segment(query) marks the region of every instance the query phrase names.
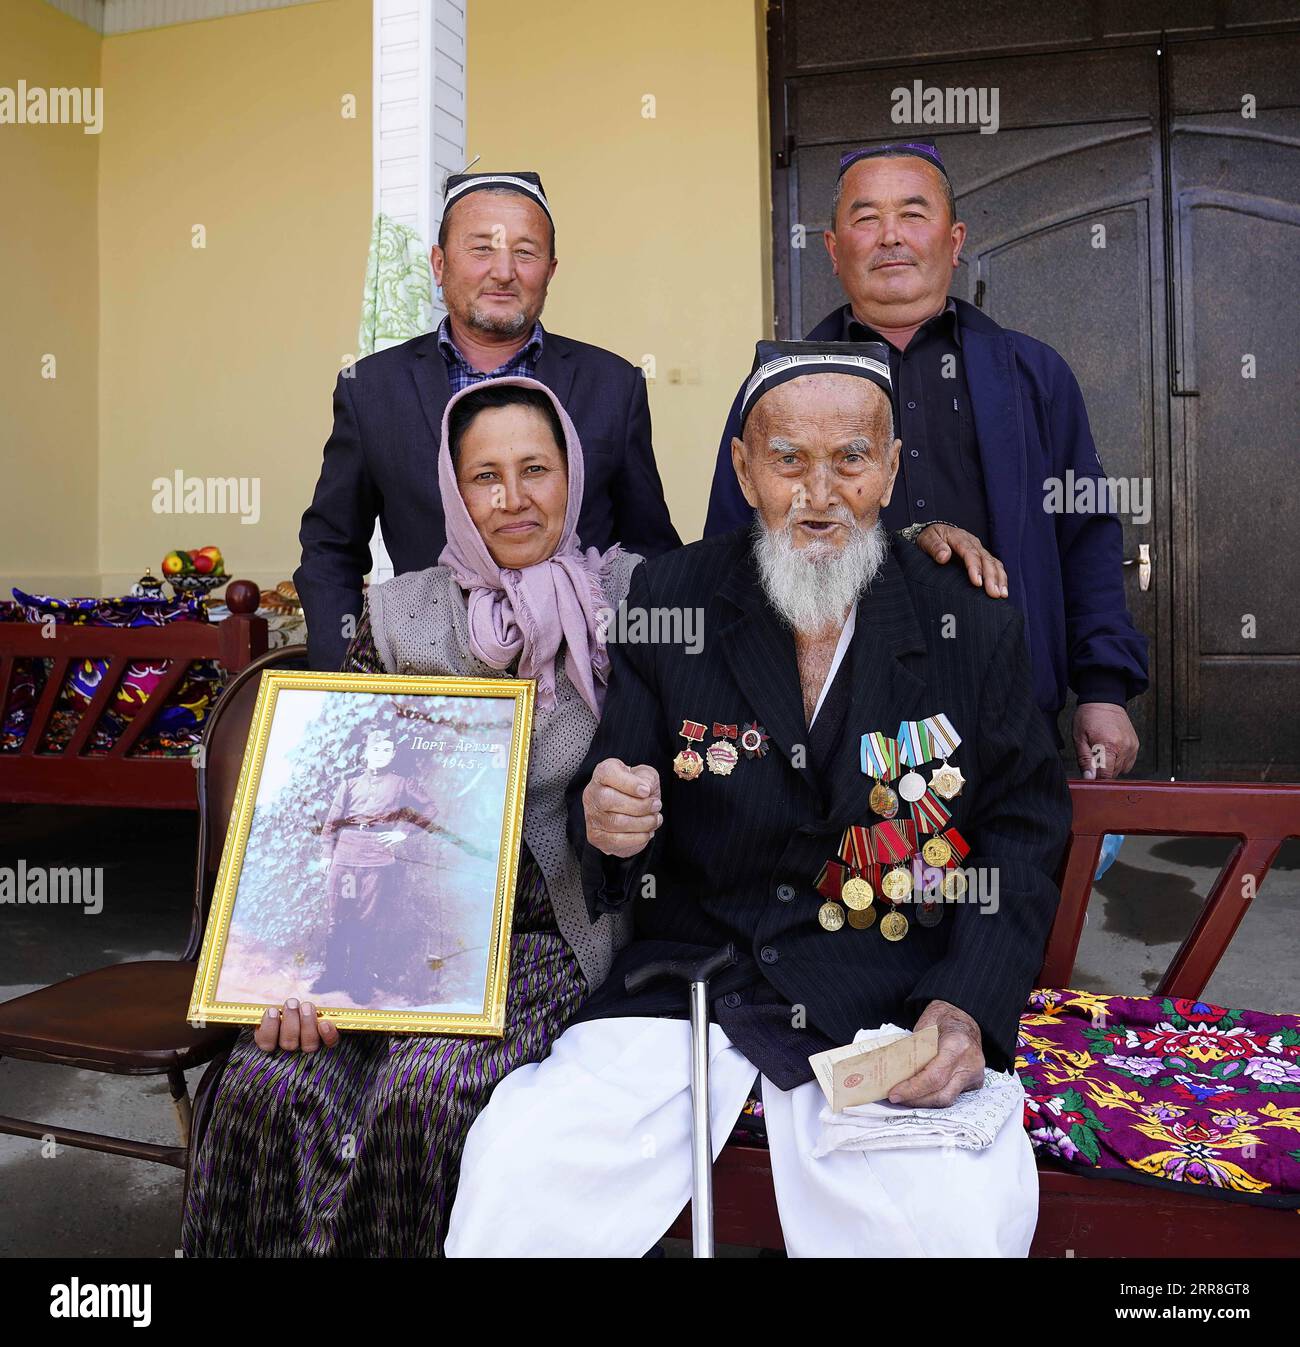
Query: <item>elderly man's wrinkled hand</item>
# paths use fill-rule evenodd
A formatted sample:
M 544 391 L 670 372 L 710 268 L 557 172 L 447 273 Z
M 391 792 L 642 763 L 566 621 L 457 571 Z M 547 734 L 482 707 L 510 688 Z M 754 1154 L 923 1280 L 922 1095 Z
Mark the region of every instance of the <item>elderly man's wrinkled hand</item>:
M 614 757 L 599 763 L 582 794 L 588 841 L 602 853 L 621 858 L 628 858 L 638 854 L 648 844 L 663 821 L 660 783 L 657 771 L 648 765 L 629 766 Z
M 985 548 L 979 539 L 967 531 L 945 524 L 933 524 L 917 535 L 916 544 L 938 564 L 946 564 L 955 554 L 965 565 L 971 584 L 983 588 L 991 598 L 1007 598 L 1009 593 L 1005 568 L 999 560 Z
M 254 1044 L 267 1053 L 278 1049 L 311 1053 L 322 1047 L 331 1048 L 339 1042 L 340 1032 L 332 1022 L 318 1018 L 314 1005 L 308 1001 L 300 1004 L 295 998 L 289 998 L 282 1009 L 268 1008 L 253 1035 Z
M 910 1107 L 947 1108 L 962 1092 L 983 1087 L 985 1064 L 980 1028 L 970 1015 L 950 1003 L 936 999 L 929 1003 L 916 1022 L 914 1033 L 932 1025 L 938 1025 L 938 1051 L 936 1057 L 910 1078 L 897 1084 L 888 1095 L 889 1102 Z

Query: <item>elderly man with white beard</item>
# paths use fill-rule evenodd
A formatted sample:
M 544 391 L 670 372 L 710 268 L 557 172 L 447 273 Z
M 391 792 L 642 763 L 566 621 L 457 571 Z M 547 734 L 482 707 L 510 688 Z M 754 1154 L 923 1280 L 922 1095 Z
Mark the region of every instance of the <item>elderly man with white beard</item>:
M 571 788 L 571 838 L 580 851 L 590 913 L 630 912 L 635 930 L 612 971 L 544 1060 L 508 1075 L 469 1133 L 447 1247 L 448 1255 L 643 1255 L 681 1210 L 690 1190 L 689 1041 L 684 987 L 672 982 L 629 994 L 624 978 L 660 959 L 699 960 L 732 941 L 742 957 L 710 984 L 710 1091 L 715 1155 L 755 1088 L 761 1096 L 784 1240 L 792 1256 L 1026 1256 L 1037 1219 L 1037 1173 L 1016 1105 L 1013 1066 L 1018 1021 L 1039 966 L 1059 895 L 1053 878 L 1069 826 L 1069 791 L 1032 696 L 1020 614 L 879 526 L 897 469 L 886 354 L 878 345 L 761 342 L 732 459 L 755 525 L 649 561 L 634 572 L 628 609 L 702 609 L 703 649 L 631 643 L 616 646 L 605 712 L 586 763 Z M 984 1144 L 826 1149 L 827 1108 L 809 1057 L 888 1026 L 937 1030 L 937 1055 L 890 1091 L 886 1105 L 925 1118 L 982 1088 L 1006 1104 Z

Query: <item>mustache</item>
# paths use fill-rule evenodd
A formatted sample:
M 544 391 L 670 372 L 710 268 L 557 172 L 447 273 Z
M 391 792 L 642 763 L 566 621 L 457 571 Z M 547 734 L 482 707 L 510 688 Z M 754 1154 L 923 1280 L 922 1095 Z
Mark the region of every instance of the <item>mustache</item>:
M 792 503 L 783 526 L 789 531 L 799 524 L 807 522 L 834 522 L 843 524 L 851 528 L 856 526 L 857 521 L 846 505 L 834 505 L 821 512 L 798 507 Z
M 888 263 L 899 262 L 906 262 L 916 264 L 917 258 L 907 250 L 897 251 L 880 254 L 873 259 L 870 265 L 872 269 Z

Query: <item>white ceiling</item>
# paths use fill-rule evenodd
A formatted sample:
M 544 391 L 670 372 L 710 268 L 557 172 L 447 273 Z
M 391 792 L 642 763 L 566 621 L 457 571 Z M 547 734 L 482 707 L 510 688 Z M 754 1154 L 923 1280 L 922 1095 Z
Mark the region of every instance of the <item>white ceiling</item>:
M 51 5 L 105 36 L 157 27 L 220 18 L 249 12 L 314 2 L 314 0 L 45 0 Z

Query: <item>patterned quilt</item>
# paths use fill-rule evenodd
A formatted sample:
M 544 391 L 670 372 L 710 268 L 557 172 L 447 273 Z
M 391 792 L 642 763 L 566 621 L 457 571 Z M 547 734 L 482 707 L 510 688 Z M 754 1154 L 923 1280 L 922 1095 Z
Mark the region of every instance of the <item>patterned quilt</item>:
M 1167 998 L 1129 998 L 1062 989 L 1036 990 L 1021 1021 L 1016 1067 L 1027 1093 L 1025 1125 L 1037 1153 L 1078 1171 L 1200 1187 L 1234 1200 L 1300 1209 L 1300 1018 Z

